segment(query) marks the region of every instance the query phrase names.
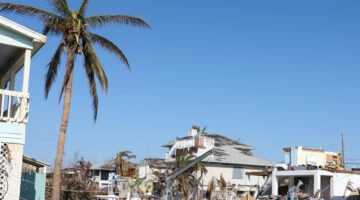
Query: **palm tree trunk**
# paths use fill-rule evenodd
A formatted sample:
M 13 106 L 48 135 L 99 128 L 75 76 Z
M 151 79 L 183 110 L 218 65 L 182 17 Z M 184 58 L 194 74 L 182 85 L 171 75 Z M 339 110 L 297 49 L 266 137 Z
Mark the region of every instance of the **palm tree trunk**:
M 70 74 L 69 79 L 66 86 L 64 100 L 62 118 L 59 135 L 58 142 L 57 151 L 54 170 L 53 177 L 53 182 L 52 197 L 51 195 L 52 200 L 58 200 L 60 199 L 61 179 L 61 174 L 62 162 L 64 151 L 66 132 L 68 124 L 70 108 L 72 89 L 73 71 L 71 71 Z

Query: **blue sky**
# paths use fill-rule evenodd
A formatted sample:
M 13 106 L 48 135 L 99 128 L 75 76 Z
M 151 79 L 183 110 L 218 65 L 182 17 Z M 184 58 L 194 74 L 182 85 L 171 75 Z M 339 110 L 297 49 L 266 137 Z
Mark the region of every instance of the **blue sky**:
M 108 1 L 92 0 L 89 6 L 88 15 L 104 14 L 129 14 L 138 16 L 146 20 L 153 28 L 149 30 L 121 25 L 111 25 L 95 31 L 109 38 L 123 50 L 130 62 L 130 71 L 114 56 L 98 48 L 98 52 L 109 79 L 109 90 L 106 96 L 99 89 L 100 101 L 98 120 L 94 124 L 88 87 L 80 58 L 76 73 L 65 152 L 64 164 L 73 160 L 75 153 L 95 163 L 114 158 L 117 151 L 130 150 L 137 156 L 137 160 L 147 157 L 165 157 L 166 149 L 161 145 L 187 134 L 192 125 L 206 126 L 208 132 L 221 134 L 254 147 L 254 155 L 276 162 L 284 161 L 283 147 L 302 146 L 341 152 L 341 134 L 344 133 L 346 158 L 348 163 L 360 163 L 359 149 L 360 115 L 360 68 L 360 2 L 355 0 L 343 1 L 324 0 L 312 1 L 229 1 L 132 1 L 128 0 Z M 58 77 L 48 99 L 44 99 L 44 81 L 45 67 L 60 38 L 48 37 L 48 42 L 32 60 L 30 87 L 31 102 L 25 149 L 25 154 L 50 163 L 54 162 L 62 108 L 62 103 L 58 104 L 59 89 L 62 79 L 62 74 Z M 2 13 L 0 14 L 39 32 L 43 31 L 39 20 Z M 48 3 L 44 0 L 18 0 L 17 2 L 48 9 Z M 71 0 L 75 10 L 80 0 Z M 347 167 L 360 167 L 360 164 L 352 164 Z

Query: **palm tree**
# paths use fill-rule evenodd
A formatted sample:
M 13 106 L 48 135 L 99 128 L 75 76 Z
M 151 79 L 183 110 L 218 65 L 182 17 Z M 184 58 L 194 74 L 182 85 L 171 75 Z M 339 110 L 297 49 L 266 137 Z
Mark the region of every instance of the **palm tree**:
M 175 179 L 175 185 L 178 187 L 174 187 L 176 191 L 174 192 L 179 193 L 181 193 L 182 198 L 185 199 L 189 199 L 189 195 L 192 195 L 192 198 L 195 198 L 197 195 L 197 190 L 199 185 L 199 181 L 196 176 L 198 170 L 200 170 L 201 174 L 201 176 L 205 173 L 207 172 L 205 166 L 199 163 L 197 163 L 197 165 L 191 167 L 187 170 L 181 174 L 178 175 Z M 177 153 L 179 154 L 176 158 L 175 165 L 175 169 L 183 168 L 184 167 L 190 163 L 191 159 L 195 157 L 194 155 L 190 154 L 185 150 L 181 150 Z
M 211 195 L 214 190 L 215 190 L 216 186 L 216 178 L 213 176 L 209 182 L 208 185 L 206 198 L 209 199 L 211 199 Z
M 191 180 L 190 177 L 192 173 L 194 168 L 190 168 L 183 173 L 177 176 L 176 179 L 178 181 L 179 185 L 179 189 L 184 199 L 188 199 L 188 197 L 187 197 L 192 185 L 194 185 L 194 181 Z M 176 168 L 181 168 L 186 166 L 190 161 L 190 159 L 194 157 L 193 155 L 188 154 L 184 151 L 185 152 L 182 152 L 179 158 L 176 163 Z
M 210 180 L 208 184 L 207 195 L 208 198 L 211 199 L 212 192 L 215 190 L 217 185 L 218 185 L 220 189 L 221 195 L 225 197 L 226 195 L 226 182 L 224 178 L 222 172 L 220 175 L 220 178 L 218 179 L 213 176 L 211 180 Z
M 199 171 L 200 172 L 200 176 L 197 178 L 197 182 L 198 186 L 197 187 L 201 186 L 201 191 L 202 193 L 200 194 L 203 194 L 204 189 L 203 185 L 204 187 L 204 177 L 207 173 L 208 172 L 204 163 L 202 162 L 200 162 L 196 164 L 196 171 Z
M 47 98 L 51 87 L 57 75 L 60 64 L 61 56 L 66 55 L 65 72 L 60 92 L 59 101 L 64 93 L 62 118 L 60 127 L 54 171 L 53 184 L 52 199 L 59 199 L 60 195 L 60 173 L 62 165 L 67 126 L 68 126 L 72 89 L 74 66 L 75 58 L 82 55 L 84 62 L 83 67 L 84 67 L 89 84 L 90 93 L 92 97 L 94 116 L 94 122 L 97 118 L 98 102 L 96 78 L 102 90 L 106 92 L 108 88 L 108 80 L 100 61 L 95 51 L 93 44 L 95 44 L 114 54 L 129 68 L 129 64 L 123 52 L 112 42 L 106 38 L 90 31 L 87 27 L 98 28 L 108 24 L 123 24 L 149 28 L 151 27 L 142 19 L 134 16 L 122 15 L 108 15 L 86 16 L 86 13 L 89 0 L 83 0 L 78 10 L 71 10 L 67 0 L 48 0 L 55 13 L 29 6 L 11 3 L 0 3 L 0 11 L 13 12 L 22 15 L 39 17 L 44 24 L 43 34 L 62 37 L 55 52 L 47 66 L 47 72 L 45 76 L 45 98 Z
M 119 151 L 117 154 L 116 161 L 115 159 L 116 170 L 115 170 L 117 175 L 119 175 L 123 176 L 127 174 L 127 171 L 129 167 L 129 159 L 133 158 L 137 158 L 136 157 L 135 155 L 130 155 L 133 153 L 130 151 Z

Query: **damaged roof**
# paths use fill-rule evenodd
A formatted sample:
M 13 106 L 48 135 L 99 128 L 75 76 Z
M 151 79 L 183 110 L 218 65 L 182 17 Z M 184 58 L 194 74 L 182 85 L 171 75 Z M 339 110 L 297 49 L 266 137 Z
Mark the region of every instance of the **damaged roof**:
M 116 166 L 115 161 L 115 159 L 111 159 L 111 160 L 103 162 L 104 163 L 99 163 L 92 165 L 91 170 L 102 170 L 115 171 Z M 129 162 L 129 167 L 133 168 L 137 165 L 131 162 Z
M 203 160 L 203 162 L 223 163 L 232 164 L 246 165 L 259 166 L 273 166 L 274 164 L 267 160 L 253 155 L 251 151 L 255 149 L 247 144 L 240 143 L 240 142 L 218 134 L 212 133 L 201 133 L 194 137 L 206 137 L 214 139 L 214 153 Z M 161 146 L 165 147 L 170 147 L 175 144 L 176 141 L 173 141 Z M 187 136 L 182 138 L 177 138 L 177 141 L 182 140 L 189 139 L 193 136 Z
M 139 164 L 140 165 L 144 166 L 149 165 L 151 167 L 167 167 L 167 162 L 166 164 L 165 159 L 159 158 L 146 158 L 142 160 L 141 160 Z
M 93 170 L 107 170 L 111 171 L 115 170 L 116 165 L 115 164 L 115 159 L 114 159 L 101 163 L 94 164 L 91 168 Z
M 259 157 L 253 155 L 251 151 L 255 149 L 248 145 L 239 142 L 218 134 L 202 134 L 202 136 L 214 138 L 214 153 L 203 160 L 205 162 L 225 163 L 234 164 L 264 166 L 271 166 L 274 164 L 269 161 Z

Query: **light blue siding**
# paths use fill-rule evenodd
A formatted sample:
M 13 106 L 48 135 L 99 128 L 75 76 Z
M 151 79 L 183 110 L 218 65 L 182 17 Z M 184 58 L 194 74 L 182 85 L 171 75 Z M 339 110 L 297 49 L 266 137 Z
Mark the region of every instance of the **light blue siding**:
M 25 130 L 26 126 L 25 124 L 7 123 L 0 123 L 0 142 L 7 143 L 21 144 L 25 144 Z
M 23 36 L 16 34 L 13 32 L 11 32 L 3 27 L 0 27 L 0 43 L 13 46 L 20 47 L 20 48 L 33 49 L 33 47 L 32 40 Z

